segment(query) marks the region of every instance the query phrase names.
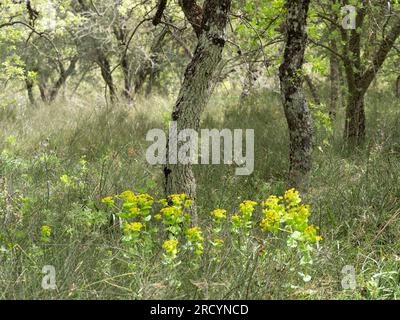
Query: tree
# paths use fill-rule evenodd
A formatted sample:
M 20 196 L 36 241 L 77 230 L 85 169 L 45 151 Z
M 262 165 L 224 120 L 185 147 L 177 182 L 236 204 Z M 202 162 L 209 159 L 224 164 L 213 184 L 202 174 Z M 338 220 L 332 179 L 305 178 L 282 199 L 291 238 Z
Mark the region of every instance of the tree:
M 363 61 L 361 53 L 362 37 L 362 32 L 365 21 L 371 9 L 367 7 L 368 5 L 367 1 L 363 1 L 361 6 L 357 10 L 356 25 L 356 29 L 351 30 L 350 37 L 345 30 L 341 29 L 342 38 L 345 44 L 343 50 L 343 57 L 346 76 L 349 91 L 346 112 L 346 121 L 344 135 L 346 142 L 350 145 L 358 145 L 364 142 L 366 126 L 364 101 L 366 92 L 382 66 L 389 52 L 392 48 L 400 34 L 400 17 L 398 13 L 390 13 L 390 18 L 384 23 L 390 25 L 386 33 L 383 26 L 383 36 L 377 47 L 378 49 L 369 56 Z M 378 38 L 376 31 L 372 33 L 372 38 Z
M 194 55 L 185 72 L 184 79 L 175 105 L 172 114 L 172 120 L 177 122 L 177 130 L 188 129 L 198 130 L 200 125 L 200 118 L 211 94 L 213 87 L 213 76 L 222 57 L 222 53 L 225 43 L 225 31 L 231 4 L 231 0 L 207 0 L 201 12 L 201 31 L 198 32 L 198 43 Z M 165 182 L 165 190 L 167 194 L 178 193 L 186 193 L 191 199 L 196 200 L 196 183 L 191 164 L 172 164 L 168 163 L 164 168 Z M 197 218 L 197 215 L 194 203 L 191 210 L 195 222 Z M 182 5 L 191 4 L 199 8 L 193 1 L 182 1 Z M 199 21 L 200 20 L 191 18 L 189 21 Z M 198 23 L 192 22 L 192 25 Z
M 284 110 L 289 129 L 290 147 L 289 185 L 299 187 L 303 184 L 305 177 L 311 168 L 312 139 L 313 137 L 310 111 L 304 95 L 303 86 L 304 75 L 302 70 L 304 59 L 304 54 L 307 42 L 307 36 L 306 29 L 308 12 L 310 0 L 287 0 L 286 32 L 285 48 L 283 61 L 279 69 L 279 73 Z
M 399 3 L 391 1 L 369 1 L 365 0 L 355 3 L 355 17 L 348 15 L 345 19 L 354 18 L 355 25 L 344 29 L 342 21 L 338 19 L 341 9 L 345 6 L 351 5 L 353 2 L 342 0 L 328 6 L 334 8 L 327 12 L 321 12 L 317 15 L 333 27 L 331 31 L 332 39 L 336 39 L 337 46 L 319 44 L 336 56 L 344 66 L 344 74 L 347 87 L 347 95 L 346 116 L 344 134 L 344 140 L 348 146 L 355 146 L 360 145 L 364 142 L 366 133 L 365 96 L 371 84 L 379 72 L 400 34 L 400 24 Z

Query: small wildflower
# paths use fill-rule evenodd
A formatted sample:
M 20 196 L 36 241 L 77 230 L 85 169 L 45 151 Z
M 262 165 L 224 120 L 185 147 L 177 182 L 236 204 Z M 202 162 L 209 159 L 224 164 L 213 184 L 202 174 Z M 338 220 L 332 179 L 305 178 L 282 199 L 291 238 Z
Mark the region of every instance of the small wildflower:
M 231 217 L 231 219 L 232 223 L 235 228 L 239 228 L 241 225 L 242 224 L 242 220 L 240 216 L 239 215 L 235 215 Z
M 211 215 L 216 218 L 216 220 L 220 221 L 222 219 L 226 219 L 226 210 L 221 209 L 217 209 L 213 211 L 212 210 Z
M 220 239 L 214 239 L 212 242 L 214 246 L 219 247 L 223 246 L 224 242 L 224 240 Z
M 205 239 L 202 236 L 202 232 L 200 229 L 200 227 L 194 227 L 189 229 L 188 229 L 186 233 L 188 241 L 193 242 L 201 242 Z
M 262 206 L 268 209 L 278 210 L 282 210 L 283 209 L 283 205 L 280 204 L 281 200 L 283 200 L 283 197 L 278 197 L 274 195 L 271 195 L 269 198 L 262 203 Z
M 242 213 L 242 214 L 249 213 L 251 214 L 254 210 L 254 208 L 257 204 L 258 203 L 253 201 L 247 200 L 240 204 L 240 209 Z
M 263 231 L 277 231 L 279 228 L 280 221 L 281 217 L 280 212 L 273 210 L 263 210 L 264 218 L 261 222 L 260 225 Z
M 306 239 L 311 242 L 316 242 L 322 240 L 322 238 L 321 236 L 317 236 L 317 230 L 320 228 L 318 227 L 313 226 L 315 225 L 311 225 L 306 228 L 305 227 L 304 234 Z
M 284 195 L 284 198 L 288 206 L 295 206 L 301 203 L 301 199 L 299 195 L 299 192 L 293 188 L 288 190 L 287 190 Z
M 129 232 L 140 232 L 143 227 L 143 224 L 139 222 L 131 222 L 133 223 L 125 224 L 124 226 L 124 230 L 126 233 Z
M 118 196 L 123 200 L 129 202 L 134 202 L 135 200 L 135 195 L 132 191 L 128 190 L 123 192 Z
M 109 206 L 113 206 L 114 204 L 114 202 L 113 197 L 109 196 L 107 197 L 106 197 L 102 199 L 101 198 L 101 203 L 104 203 L 108 205 Z
M 51 227 L 46 225 L 43 225 L 41 228 L 41 236 L 40 240 L 43 242 L 47 242 L 46 243 L 50 241 L 51 231 Z
M 166 257 L 172 259 L 176 258 L 178 251 L 177 247 L 178 243 L 178 241 L 174 239 L 170 239 L 172 240 L 167 240 L 163 243 L 162 247 L 165 251 L 165 253 Z

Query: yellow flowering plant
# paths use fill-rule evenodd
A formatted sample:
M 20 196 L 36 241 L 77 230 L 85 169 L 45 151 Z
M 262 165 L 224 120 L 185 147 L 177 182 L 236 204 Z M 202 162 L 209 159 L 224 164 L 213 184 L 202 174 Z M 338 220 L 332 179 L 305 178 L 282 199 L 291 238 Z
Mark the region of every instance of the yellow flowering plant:
M 223 249 L 227 243 L 234 243 L 233 249 L 240 255 L 256 248 L 261 257 L 273 257 L 274 248 L 280 252 L 281 247 L 275 247 L 271 245 L 272 241 L 284 241 L 286 251 L 296 250 L 301 259 L 300 265 L 312 265 L 312 255 L 322 238 L 318 233 L 319 227 L 309 224 L 310 206 L 303 204 L 298 191 L 293 188 L 285 192 L 283 196 L 270 195 L 266 200 L 259 203 L 249 200 L 245 200 L 239 205 L 238 212 L 228 218 L 228 212 L 220 207 L 210 212 L 208 221 L 212 220 L 211 226 L 203 225 L 193 226 L 188 211 L 193 202 L 184 194 L 173 194 L 156 202 L 163 206 L 157 212 L 153 206 L 156 201 L 149 194 L 137 194 L 128 190 L 115 197 L 107 197 L 100 201 L 116 211 L 121 223 L 122 241 L 131 247 L 129 252 L 134 251 L 135 257 L 139 253 L 154 255 L 161 247 L 163 254 L 163 263 L 169 266 L 175 267 L 182 263 L 190 264 L 190 267 L 200 267 L 201 257 L 206 257 L 213 263 L 219 263 L 223 258 Z M 189 257 L 194 255 L 195 259 Z
M 201 256 L 203 252 L 204 249 L 203 244 L 204 239 L 202 235 L 203 232 L 201 231 L 200 227 L 194 227 L 187 229 L 185 233 L 186 234 L 187 244 L 187 248 L 192 251 L 197 255 L 195 256 Z
M 315 249 L 313 245 L 322 240 L 321 236 L 317 235 L 317 231 L 319 228 L 309 224 L 308 219 L 311 214 L 310 211 L 310 206 L 301 203 L 301 199 L 297 190 L 293 189 L 289 189 L 285 193 L 283 197 L 271 196 L 261 204 L 264 209 L 262 210 L 263 218 L 260 223 L 261 229 L 265 232 L 270 232 L 273 234 L 277 234 L 280 232 L 287 236 L 286 240 L 288 248 L 296 248 L 302 253 L 301 261 L 301 265 L 312 264 L 311 253 Z
M 51 232 L 52 231 L 50 226 L 46 225 L 43 225 L 41 228 L 41 234 L 40 241 L 46 243 L 50 242 Z
M 130 243 L 131 242 L 135 242 L 139 239 L 142 228 L 143 230 L 144 225 L 140 222 L 134 222 L 128 223 L 124 222 L 122 226 L 123 234 L 122 241 Z
M 163 224 L 167 226 L 167 230 L 169 234 L 175 237 L 181 234 L 182 230 L 189 225 L 191 220 L 189 215 L 186 210 L 191 206 L 192 202 L 187 195 L 183 194 L 173 194 L 164 199 L 158 200 L 164 207 L 159 211 L 163 218 Z
M 165 260 L 166 264 L 170 262 L 177 257 L 178 251 L 178 240 L 175 239 L 165 240 L 164 242 L 162 246 L 162 247 L 164 251 L 163 256 Z

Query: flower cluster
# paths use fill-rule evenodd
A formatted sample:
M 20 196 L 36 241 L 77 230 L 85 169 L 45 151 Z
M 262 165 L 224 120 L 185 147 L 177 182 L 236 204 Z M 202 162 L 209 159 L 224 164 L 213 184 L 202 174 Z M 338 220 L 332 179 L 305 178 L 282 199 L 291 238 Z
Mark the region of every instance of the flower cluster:
M 257 206 L 257 202 L 252 201 L 248 200 L 244 200 L 240 205 L 240 214 L 233 215 L 231 218 L 232 227 L 234 232 L 237 233 L 242 232 L 246 235 L 248 235 L 252 226 L 252 219 L 253 213 L 255 209 L 255 206 Z M 241 231 L 240 230 L 241 228 L 245 229 Z
M 124 222 L 122 226 L 123 234 L 124 234 L 123 239 L 123 241 L 128 242 L 136 241 L 140 236 L 140 233 L 142 229 L 144 226 L 141 222 L 134 222 L 128 223 Z
M 115 197 L 107 197 L 101 200 L 107 207 L 117 210 L 116 214 L 121 220 L 122 240 L 129 245 L 130 250 L 146 250 L 150 252 L 161 246 L 163 250 L 163 261 L 166 265 L 175 266 L 183 261 L 175 261 L 179 257 L 183 257 L 185 252 L 195 255 L 196 259 L 189 260 L 197 267 L 204 250 L 209 249 L 208 253 L 213 261 L 220 261 L 222 257 L 222 249 L 226 240 L 224 237 L 229 234 L 233 237 L 232 242 L 238 250 L 244 250 L 256 242 L 265 247 L 267 239 L 260 239 L 260 230 L 274 235 L 268 239 L 281 239 L 278 235 L 283 235 L 289 249 L 296 248 L 301 254 L 301 264 L 311 264 L 311 254 L 322 238 L 318 233 L 319 228 L 313 225 L 309 225 L 310 207 L 302 203 L 299 192 L 294 189 L 290 189 L 282 196 L 272 195 L 258 205 L 258 203 L 250 200 L 245 200 L 240 204 L 238 212 L 230 217 L 230 223 L 226 223 L 228 215 L 226 210 L 220 208 L 209 212 L 213 222 L 212 228 L 204 228 L 205 232 L 200 226 L 193 226 L 188 210 L 193 204 L 186 194 L 173 194 L 158 201 L 162 206 L 159 212 L 153 212 L 154 199 L 149 194 L 137 194 L 128 190 Z M 159 242 L 160 236 L 159 230 L 162 225 L 166 226 L 163 231 L 168 238 L 163 242 Z M 261 221 L 256 222 L 259 216 L 254 213 L 259 206 L 262 216 Z
M 109 196 L 107 197 L 106 197 L 102 199 L 101 198 L 101 203 L 103 203 L 107 205 L 108 206 L 112 207 L 115 203 L 113 199 L 113 197 Z
M 200 227 L 192 227 L 194 228 L 190 228 L 186 231 L 186 235 L 189 247 L 194 249 L 195 254 L 199 256 L 202 255 L 204 247 L 203 248 L 203 243 L 204 239 L 202 235 L 202 231 L 201 231 Z
M 178 240 L 175 239 L 165 240 L 164 242 L 162 246 L 162 247 L 164 250 L 165 251 L 164 256 L 166 259 L 170 259 L 171 260 L 176 258 L 178 251 L 178 247 L 177 249 L 178 244 Z
M 41 235 L 40 240 L 45 243 L 46 243 L 50 242 L 51 232 L 51 227 L 46 225 L 43 225 L 41 228 Z
M 301 199 L 297 190 L 291 189 L 286 191 L 283 197 L 271 196 L 261 204 L 264 208 L 262 211 L 264 217 L 260 224 L 262 230 L 276 233 L 281 230 L 291 234 L 296 233 L 295 239 L 299 241 L 314 243 L 322 240 L 322 237 L 317 235 L 317 227 L 311 226 L 308 225 L 308 219 L 310 215 L 310 206 L 301 203 Z
M 217 209 L 211 212 L 211 216 L 215 217 L 214 218 L 214 221 L 218 223 L 219 222 L 223 219 L 226 219 L 226 210 L 222 209 Z

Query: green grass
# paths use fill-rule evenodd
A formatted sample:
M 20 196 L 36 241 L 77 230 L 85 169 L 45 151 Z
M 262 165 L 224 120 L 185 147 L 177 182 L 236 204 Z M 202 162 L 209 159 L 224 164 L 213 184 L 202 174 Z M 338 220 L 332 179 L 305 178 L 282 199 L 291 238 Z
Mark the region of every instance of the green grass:
M 239 255 L 232 246 L 225 249 L 219 264 L 208 263 L 206 257 L 200 269 L 191 269 L 185 263 L 171 271 L 160 263 L 160 253 L 146 260 L 142 255 L 133 259 L 121 242 L 118 232 L 106 230 L 96 222 L 110 217 L 87 217 L 96 213 L 100 198 L 130 189 L 163 197 L 161 168 L 148 165 L 144 157 L 147 144 L 144 137 L 149 129 L 161 127 L 173 101 L 156 97 L 136 103 L 136 108 L 119 105 L 114 107 L 94 106 L 89 102 L 75 101 L 29 110 L 0 110 L 0 147 L 2 151 L 0 161 L 0 299 L 40 299 L 45 298 L 68 299 L 224 299 L 392 299 L 400 296 L 400 101 L 391 96 L 372 92 L 367 98 L 368 140 L 364 147 L 349 154 L 342 146 L 343 107 L 333 125 L 333 135 L 329 135 L 323 128 L 317 129 L 314 163 L 308 191 L 301 196 L 312 208 L 312 222 L 320 226 L 323 237 L 311 271 L 312 280 L 306 283 L 299 280 L 294 257 L 279 255 L 282 251 L 278 244 L 273 248 L 277 254 L 273 259 L 260 261 L 256 253 L 250 250 Z M 247 199 L 262 201 L 272 194 L 282 194 L 286 189 L 288 136 L 279 96 L 273 93 L 256 95 L 245 105 L 239 105 L 235 96 L 216 95 L 210 103 L 202 123 L 203 128 L 253 128 L 255 132 L 255 170 L 252 176 L 234 176 L 234 168 L 229 166 L 200 166 L 196 168 L 200 219 L 207 221 L 209 212 L 216 208 L 224 208 L 231 214 L 237 212 L 239 203 Z M 41 286 L 43 265 L 53 265 L 57 271 L 57 291 L 43 290 Z M 341 269 L 346 265 L 355 266 L 357 286 L 355 290 L 343 290 Z M 52 237 L 49 243 L 40 242 L 40 227 L 45 224 L 52 226 Z M 59 178 L 65 174 L 80 184 L 79 188 L 67 188 Z M 88 220 L 95 222 L 88 227 Z

